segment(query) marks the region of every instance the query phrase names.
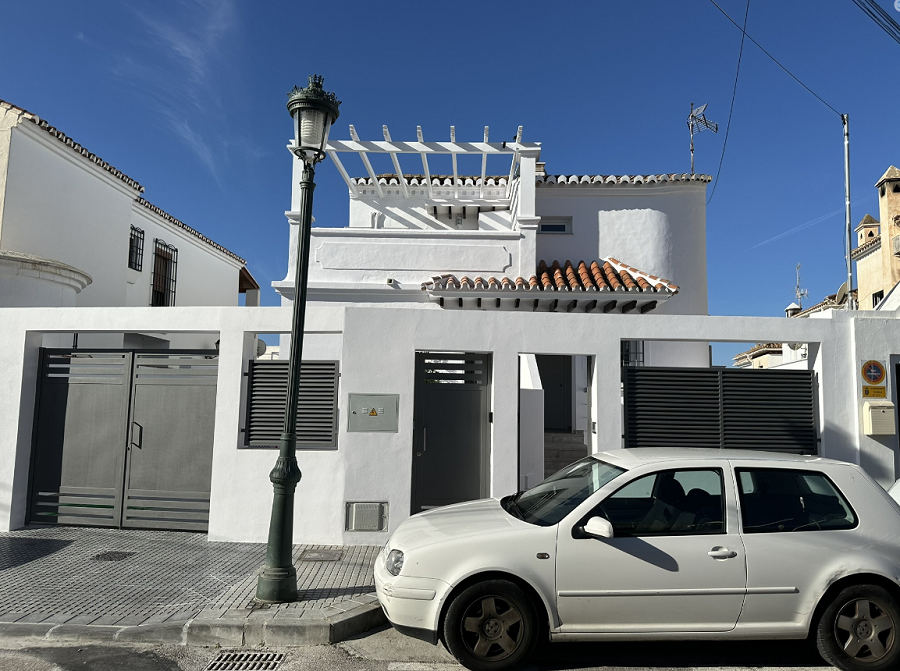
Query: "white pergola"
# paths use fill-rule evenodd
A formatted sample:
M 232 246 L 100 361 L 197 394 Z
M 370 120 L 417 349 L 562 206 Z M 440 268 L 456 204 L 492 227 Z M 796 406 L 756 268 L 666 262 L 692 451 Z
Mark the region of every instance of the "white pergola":
M 383 126 L 384 141 L 361 141 L 354 126 L 349 125 L 350 140 L 329 140 L 326 146 L 326 153 L 330 156 L 354 197 L 359 195 L 357 184 L 349 175 L 338 154 L 343 153 L 358 153 L 379 198 L 385 195 L 367 154 L 388 154 L 391 158 L 403 197 L 409 198 L 409 188 L 398 159 L 398 154 L 420 154 L 429 199 L 434 200 L 432 178 L 428 162 L 428 155 L 450 155 L 452 163 L 452 183 L 455 197 L 459 197 L 460 180 L 457 167 L 457 156 L 462 155 L 480 155 L 482 159 L 479 198 L 485 199 L 487 159 L 489 155 L 503 155 L 512 156 L 505 192 L 505 200 L 510 199 L 513 179 L 522 151 L 527 150 L 539 154 L 541 143 L 522 143 L 522 126 L 519 126 L 514 140 L 505 142 L 489 142 L 489 127 L 485 125 L 483 142 L 457 142 L 455 126 L 450 126 L 450 142 L 425 142 L 421 126 L 417 126 L 417 140 L 413 142 L 396 142 L 392 140 L 388 126 Z

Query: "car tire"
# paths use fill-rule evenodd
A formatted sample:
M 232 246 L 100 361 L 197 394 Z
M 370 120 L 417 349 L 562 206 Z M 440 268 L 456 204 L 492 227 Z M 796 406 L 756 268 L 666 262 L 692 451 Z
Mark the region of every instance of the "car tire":
M 531 654 L 537 638 L 538 626 L 534 606 L 529 598 L 520 587 L 510 581 L 495 579 L 475 584 L 465 589 L 452 600 L 448 608 L 444 622 L 443 635 L 444 642 L 450 652 L 463 666 L 474 671 L 496 671 L 513 668 L 520 664 Z
M 844 671 L 885 671 L 896 668 L 900 659 L 900 607 L 894 597 L 885 589 L 876 585 L 855 585 L 843 589 L 824 611 L 816 627 L 816 640 L 818 651 L 825 661 Z

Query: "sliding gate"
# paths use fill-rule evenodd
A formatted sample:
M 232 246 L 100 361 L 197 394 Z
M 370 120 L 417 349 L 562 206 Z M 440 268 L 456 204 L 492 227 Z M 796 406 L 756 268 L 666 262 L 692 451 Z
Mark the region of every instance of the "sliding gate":
M 185 351 L 157 350 L 150 352 L 43 349 L 34 424 L 28 521 L 32 523 L 207 531 L 208 524 L 218 356 L 215 351 Z

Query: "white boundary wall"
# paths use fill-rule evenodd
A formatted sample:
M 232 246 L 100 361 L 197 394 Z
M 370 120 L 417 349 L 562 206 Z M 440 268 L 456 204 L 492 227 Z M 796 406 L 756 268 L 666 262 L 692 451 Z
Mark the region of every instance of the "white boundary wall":
M 860 435 L 862 405 L 860 367 L 868 358 L 888 363 L 888 395 L 896 404 L 893 364 L 900 362 L 900 322 L 894 314 L 829 312 L 822 318 L 800 319 L 663 315 L 615 315 L 423 310 L 379 307 L 309 307 L 304 358 L 341 360 L 338 450 L 302 451 L 297 455 L 304 475 L 297 489 L 295 543 L 383 543 L 389 533 L 343 532 L 344 500 L 389 501 L 391 532 L 409 511 L 415 350 L 445 350 L 493 352 L 490 492 L 499 497 L 518 489 L 518 412 L 520 352 L 595 356 L 591 421 L 596 421 L 595 450 L 621 447 L 622 426 L 619 364 L 620 340 L 771 342 L 810 342 L 809 364 L 817 371 L 821 455 L 861 464 L 884 485 L 894 480 L 897 471 L 897 435 L 877 438 Z M 265 541 L 273 493 L 267 476 L 275 461 L 275 450 L 238 449 L 244 420 L 245 370 L 255 350 L 255 334 L 289 332 L 291 313 L 287 308 L 198 307 L 97 309 L 91 308 L 13 308 L 0 310 L 0 466 L 0 530 L 20 527 L 25 518 L 38 349 L 43 332 L 151 332 L 218 333 L 220 348 L 209 540 Z M 400 394 L 400 429 L 398 433 L 347 433 L 345 414 L 348 393 Z

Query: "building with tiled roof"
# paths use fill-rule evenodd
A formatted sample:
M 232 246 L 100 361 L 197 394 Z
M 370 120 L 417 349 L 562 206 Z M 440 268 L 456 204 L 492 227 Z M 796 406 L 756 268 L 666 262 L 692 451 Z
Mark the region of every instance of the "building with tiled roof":
M 859 309 L 864 310 L 878 309 L 882 301 L 900 282 L 900 169 L 891 165 L 875 184 L 878 194 L 880 220 L 867 213 L 856 228 L 857 245 L 850 256 L 856 263 L 857 285 L 859 289 Z
M 0 306 L 52 306 L 109 307 L 185 305 L 238 305 L 241 288 L 255 285 L 241 257 L 144 199 L 144 186 L 45 120 L 24 109 L 0 99 L 0 253 L 5 261 L 0 267 Z M 94 343 L 100 346 L 122 346 L 130 337 L 122 334 Z M 142 338 L 140 346 L 167 345 L 163 336 Z M 73 336 L 59 336 L 59 344 L 73 342 Z
M 545 432 L 563 432 L 569 443 L 523 448 L 526 453 L 552 455 L 520 467 L 526 481 L 583 452 L 592 441 L 590 399 L 592 360 L 582 351 L 558 352 L 559 344 L 573 320 L 638 320 L 666 314 L 707 315 L 705 194 L 709 176 L 685 173 L 552 175 L 540 161 L 542 144 L 522 141 L 521 131 L 512 142 L 489 142 L 486 128 L 483 142 L 459 142 L 453 128 L 448 141 L 429 141 L 418 128 L 415 142 L 394 141 L 385 127 L 383 141 L 363 141 L 351 125 L 350 140 L 329 140 L 326 152 L 345 181 L 349 196 L 349 214 L 344 226 L 311 229 L 307 296 L 313 308 L 367 307 L 385 312 L 400 308 L 413 319 L 411 310 L 439 312 L 450 333 L 459 330 L 458 350 L 500 354 L 492 339 L 503 336 L 478 327 L 479 316 L 488 313 L 507 315 L 510 333 L 539 327 L 547 347 L 540 351 L 518 354 L 525 382 L 544 395 L 543 408 L 526 414 L 537 430 L 524 440 L 541 442 Z M 708 366 L 710 353 L 706 342 L 622 340 L 621 359 L 626 365 L 667 366 Z M 288 277 L 273 284 L 287 305 L 293 300 L 299 195 L 296 179 L 291 212 L 291 251 Z M 369 158 L 372 153 L 391 160 L 394 171 L 376 173 Z M 386 387 L 410 385 L 400 371 Z M 478 161 L 480 173 L 461 173 L 460 165 L 473 166 Z M 334 343 L 320 355 L 339 350 L 337 336 Z M 282 338 L 281 352 L 289 351 L 287 336 Z M 416 351 L 393 356 L 415 359 Z M 373 344 L 373 357 L 385 346 Z M 316 348 L 325 336 L 316 335 Z M 435 355 L 436 365 L 447 360 Z M 498 172 L 501 160 L 508 168 Z

